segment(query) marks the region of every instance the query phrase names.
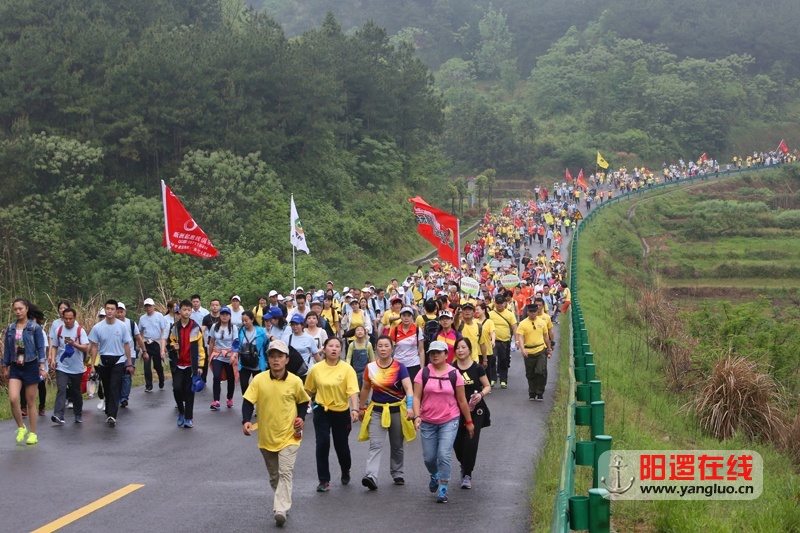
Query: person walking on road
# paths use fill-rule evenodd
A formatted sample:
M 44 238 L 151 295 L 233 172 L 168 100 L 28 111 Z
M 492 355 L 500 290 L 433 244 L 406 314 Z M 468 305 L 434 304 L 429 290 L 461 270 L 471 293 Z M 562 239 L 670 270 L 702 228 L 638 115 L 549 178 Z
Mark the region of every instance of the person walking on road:
M 116 300 L 110 299 L 105 302 L 105 320 L 97 323 L 91 330 L 88 338 L 90 342 L 90 373 L 94 372 L 98 354 L 100 355 L 100 365 L 98 369 L 105 395 L 104 402 L 104 410 L 107 417 L 105 422 L 111 427 L 115 427 L 118 413 L 123 374 L 127 372 L 133 374 L 134 368 L 132 363 L 133 339 L 130 328 L 116 318 L 117 314 L 118 304 Z
M 495 298 L 495 308 L 489 313 L 489 317 L 494 324 L 496 337 L 495 350 L 497 362 L 497 373 L 501 388 L 506 390 L 508 379 L 508 372 L 511 360 L 511 343 L 512 337 L 516 335 L 517 323 L 515 314 L 511 311 L 507 309 L 507 300 L 504 295 L 498 294 Z
M 214 376 L 213 381 L 213 399 L 210 409 L 214 411 L 220 411 L 221 385 L 223 373 L 227 383 L 226 406 L 232 409 L 235 386 L 235 374 L 231 362 L 234 353 L 234 340 L 238 341 L 239 335 L 238 328 L 231 323 L 231 310 L 227 306 L 220 309 L 219 322 L 212 326 L 208 333 L 211 365 Z
M 552 350 L 549 344 L 548 328 L 545 321 L 537 318 L 539 310 L 539 304 L 534 303 L 527 306 L 527 318 L 522 321 L 517 331 L 517 341 L 524 357 L 526 378 L 528 382 L 529 400 L 534 401 L 543 401 L 543 395 L 547 379 L 547 363 L 552 354 Z
M 38 444 L 37 427 L 37 412 L 32 409 L 29 415 L 30 433 L 23 421 L 19 396 L 24 393 L 30 406 L 35 405 L 39 381 L 47 378 L 46 365 L 46 348 L 42 329 L 33 318 L 37 309 L 24 298 L 18 298 L 11 304 L 16 320 L 7 326 L 5 334 L 3 360 L 4 376 L 8 381 L 8 392 L 12 415 L 18 427 L 16 431 L 16 443 L 20 444 L 24 441 L 31 445 Z
M 190 301 L 185 300 L 180 303 L 180 319 L 172 326 L 169 338 L 169 345 L 175 349 L 177 358 L 173 368 L 173 393 L 179 412 L 177 422 L 178 427 L 193 428 L 193 413 L 195 390 L 195 382 L 201 379 L 205 357 L 204 343 L 201 326 L 191 319 L 192 310 Z
M 466 420 L 462 415 L 454 444 L 455 454 L 461 465 L 461 489 L 472 489 L 472 475 L 477 455 L 481 430 L 489 425 L 489 411 L 484 398 L 492 391 L 484 367 L 472 358 L 472 348 L 470 339 L 464 337 L 456 344 L 456 359 L 452 364 L 460 373 L 464 381 L 464 390 L 470 408 L 474 429 L 474 433 L 471 438 L 467 437 Z
M 448 503 L 448 486 L 451 476 L 451 458 L 452 450 L 459 426 L 460 414 L 464 417 L 466 431 L 471 439 L 474 433 L 474 425 L 464 391 L 464 380 L 460 373 L 446 362 L 448 347 L 444 341 L 432 341 L 427 354 L 429 363 L 415 378 L 413 404 L 415 428 L 420 432 L 425 466 L 430 474 L 429 490 L 437 495 L 436 503 Z
M 268 353 L 269 371 L 256 375 L 243 396 L 242 410 L 244 435 L 249 436 L 253 430 L 251 419 L 256 408 L 263 413 L 270 413 L 258 425 L 258 446 L 264 460 L 269 476 L 270 485 L 274 491 L 273 508 L 273 517 L 277 526 L 283 526 L 287 519 L 292 502 L 293 469 L 302 437 L 302 433 L 309 400 L 301 379 L 287 371 L 286 367 L 289 360 L 289 348 L 282 340 L 275 340 L 270 344 Z
M 56 375 L 57 391 L 53 414 L 51 420 L 54 424 L 63 425 L 66 405 L 68 400 L 73 403 L 73 412 L 76 423 L 82 423 L 82 416 L 83 398 L 81 392 L 81 384 L 85 370 L 84 361 L 85 355 L 89 350 L 89 342 L 86 332 L 76 322 L 75 317 L 76 313 L 74 309 L 68 308 L 61 313 L 62 324 L 51 335 L 51 351 L 50 366 L 56 369 Z
M 403 440 L 412 441 L 416 434 L 413 425 L 413 390 L 408 371 L 404 364 L 393 357 L 393 344 L 390 336 L 382 335 L 377 338 L 376 347 L 378 359 L 368 364 L 364 373 L 363 384 L 360 395 L 360 418 L 362 425 L 358 441 L 369 441 L 370 445 L 365 475 L 362 479 L 362 485 L 372 490 L 377 490 L 377 484 L 383 447 L 388 433 L 391 453 L 390 460 L 390 473 L 395 484 L 401 485 L 405 484 L 403 468 L 404 458 Z M 366 405 L 372 391 L 372 403 Z
M 163 366 L 166 353 L 165 344 L 165 339 L 168 334 L 168 324 L 164 316 L 159 312 L 155 310 L 155 302 L 151 297 L 144 300 L 145 314 L 140 317 L 139 324 L 139 329 L 144 340 L 145 352 L 143 356 L 144 362 L 145 392 L 150 394 L 153 389 L 153 368 L 157 374 L 159 390 L 163 390 L 165 383 L 165 376 Z
M 133 372 L 123 374 L 120 396 L 120 407 L 127 408 L 129 400 L 132 384 L 132 376 L 135 371 L 135 365 L 139 354 L 146 354 L 146 348 L 138 326 L 134 321 L 126 318 L 126 307 L 124 303 L 118 301 L 117 314 L 117 319 L 125 324 L 130 329 L 134 344 L 131 363 L 134 367 Z
M 479 302 L 475 307 L 474 316 L 476 321 L 482 325 L 483 335 L 482 343 L 486 344 L 487 350 L 487 355 L 486 360 L 487 364 L 485 368 L 491 386 L 494 387 L 497 379 L 497 365 L 495 353 L 496 337 L 496 329 L 493 322 L 488 316 L 488 307 L 485 302 Z
M 401 322 L 391 329 L 389 335 L 395 347 L 394 354 L 395 359 L 402 363 L 408 370 L 409 378 L 413 381 L 424 362 L 424 337 L 423 328 L 414 323 L 414 310 L 410 307 L 405 307 L 400 311 Z
M 242 326 L 239 330 L 238 339 L 238 352 L 234 351 L 231 360 L 231 365 L 238 370 L 240 386 L 243 394 L 246 392 L 251 378 L 266 370 L 267 353 L 270 343 L 265 329 L 255 324 L 255 317 L 251 311 L 244 311 L 241 316 Z M 233 309 L 230 317 L 233 319 Z
M 316 460 L 319 483 L 316 491 L 321 492 L 328 492 L 330 488 L 329 456 L 331 436 L 342 473 L 341 482 L 346 486 L 350 481 L 351 457 L 348 440 L 353 423 L 359 420 L 358 397 L 358 382 L 354 368 L 340 359 L 342 344 L 338 338 L 328 338 L 323 346 L 324 360 L 310 369 L 305 380 L 305 391 L 310 395 L 316 395 L 313 412 L 316 441 Z

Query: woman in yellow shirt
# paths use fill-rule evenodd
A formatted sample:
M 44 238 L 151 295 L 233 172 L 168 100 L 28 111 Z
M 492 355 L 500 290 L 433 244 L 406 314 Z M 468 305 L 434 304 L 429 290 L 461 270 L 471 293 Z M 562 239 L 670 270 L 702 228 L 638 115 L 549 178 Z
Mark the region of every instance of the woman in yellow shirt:
M 350 481 L 351 457 L 348 440 L 353 423 L 359 420 L 358 380 L 354 368 L 341 360 L 342 341 L 334 337 L 326 340 L 323 348 L 324 360 L 311 368 L 306 376 L 305 388 L 309 395 L 316 394 L 313 414 L 316 442 L 316 460 L 319 483 L 317 492 L 328 492 L 330 488 L 329 456 L 331 435 L 342 474 L 341 483 L 346 486 Z

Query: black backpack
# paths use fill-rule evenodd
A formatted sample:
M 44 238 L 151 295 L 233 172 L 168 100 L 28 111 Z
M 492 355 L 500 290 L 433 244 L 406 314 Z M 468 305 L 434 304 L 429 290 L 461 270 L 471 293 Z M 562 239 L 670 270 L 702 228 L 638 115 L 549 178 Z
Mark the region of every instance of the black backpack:
M 423 327 L 424 345 L 424 349 L 427 354 L 432 338 L 435 338 L 441 330 L 441 326 L 438 320 L 429 318 L 427 315 L 423 315 L 424 326 Z
M 287 370 L 297 376 L 302 378 L 308 371 L 308 367 L 307 363 L 297 349 L 291 346 L 291 340 L 294 335 L 290 335 L 287 345 L 289 350 L 289 361 L 287 365 Z

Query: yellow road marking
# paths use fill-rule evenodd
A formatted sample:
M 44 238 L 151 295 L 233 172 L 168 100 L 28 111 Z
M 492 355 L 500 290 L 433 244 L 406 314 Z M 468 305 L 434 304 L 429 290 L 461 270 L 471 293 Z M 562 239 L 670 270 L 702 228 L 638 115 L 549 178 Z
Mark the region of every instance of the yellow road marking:
M 103 507 L 108 505 L 121 498 L 145 486 L 141 484 L 130 484 L 99 499 L 52 522 L 33 531 L 32 533 L 50 533 L 58 530 L 82 518 Z

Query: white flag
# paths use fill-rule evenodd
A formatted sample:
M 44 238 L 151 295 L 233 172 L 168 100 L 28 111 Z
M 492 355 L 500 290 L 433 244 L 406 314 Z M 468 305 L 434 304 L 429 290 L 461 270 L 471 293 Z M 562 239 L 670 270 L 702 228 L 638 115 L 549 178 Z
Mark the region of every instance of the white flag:
M 310 253 L 306 240 L 306 237 L 302 227 L 292 195 L 291 198 L 291 203 L 290 224 L 291 228 L 290 239 L 291 243 L 296 249 L 304 251 L 308 254 Z

